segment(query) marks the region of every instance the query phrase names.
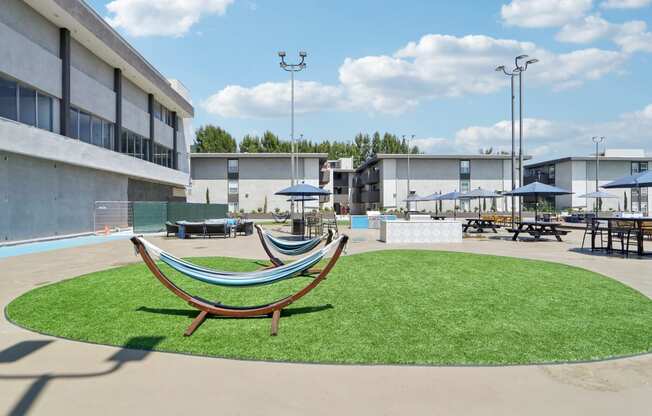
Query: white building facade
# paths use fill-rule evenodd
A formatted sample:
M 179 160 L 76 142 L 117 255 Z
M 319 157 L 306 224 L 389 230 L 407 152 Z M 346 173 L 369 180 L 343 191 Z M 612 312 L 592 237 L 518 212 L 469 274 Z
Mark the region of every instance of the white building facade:
M 276 192 L 291 185 L 291 155 L 287 153 L 192 153 L 190 157 L 191 161 L 191 186 L 187 198 L 188 202 L 229 204 L 229 212 L 263 212 L 286 211 L 290 209 L 290 203 L 287 196 L 275 195 Z M 324 185 L 322 168 L 327 159 L 327 154 L 315 153 L 302 153 L 296 155 L 295 183 L 304 183 L 319 187 Z M 305 201 L 306 208 L 317 208 L 325 206 L 332 206 L 332 198 L 324 198 L 320 201 Z
M 524 183 L 529 183 L 536 181 L 553 185 L 573 192 L 573 194 L 558 196 L 550 200 L 556 210 L 575 209 L 593 210 L 596 201 L 592 199 L 581 198 L 582 195 L 596 191 L 596 165 L 599 165 L 598 180 L 598 189 L 610 182 L 623 177 L 645 171 L 652 167 L 652 157 L 646 157 L 642 151 L 627 154 L 622 152 L 606 150 L 605 156 L 601 156 L 597 163 L 595 156 L 581 157 L 569 157 L 545 161 L 526 165 Z M 603 189 L 618 198 L 602 198 L 602 211 L 619 211 L 648 212 L 652 202 L 647 188 L 641 188 L 640 192 L 636 189 Z
M 500 192 L 511 190 L 512 183 L 511 166 L 511 157 L 507 155 L 409 155 L 401 154 L 379 154 L 356 169 L 356 174 L 353 180 L 352 213 L 363 213 L 369 210 L 383 210 L 408 209 L 406 199 L 408 195 L 408 177 L 411 190 L 421 197 L 436 193 L 446 193 L 455 191 L 466 192 L 479 187 L 488 190 Z M 442 201 L 443 211 L 453 210 L 456 204 L 461 210 L 469 211 L 477 208 L 478 201 Z M 511 211 L 511 201 L 507 198 L 497 198 L 495 207 L 496 211 Z M 418 202 L 417 206 L 418 210 L 435 211 L 435 202 Z M 519 187 L 517 173 L 514 178 L 516 187 Z M 410 209 L 415 208 L 412 202 Z

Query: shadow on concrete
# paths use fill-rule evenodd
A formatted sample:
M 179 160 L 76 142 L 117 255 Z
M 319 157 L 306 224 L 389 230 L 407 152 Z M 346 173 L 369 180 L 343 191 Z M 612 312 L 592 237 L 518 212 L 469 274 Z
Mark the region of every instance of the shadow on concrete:
M 13 345 L 0 352 L 0 364 L 3 364 L 15 362 L 39 350 L 52 342 L 51 340 L 31 340 L 23 341 Z
M 154 347 L 162 341 L 165 337 L 133 337 L 127 341 L 123 348 L 118 351 L 105 361 L 114 363 L 108 368 L 101 371 L 85 373 L 52 373 L 46 372 L 39 374 L 18 374 L 14 375 L 0 374 L 0 380 L 34 380 L 29 387 L 7 414 L 12 416 L 27 414 L 48 384 L 52 381 L 59 380 L 82 379 L 105 376 L 118 371 L 125 364 L 129 362 L 136 362 L 144 360 Z M 0 361 L 1 363 L 13 362 L 26 357 L 54 341 L 23 341 L 1 352 L 7 360 L 14 358 L 10 361 Z
M 173 316 L 183 316 L 194 319 L 197 315 L 199 311 L 195 309 L 183 309 L 161 308 L 151 308 L 142 306 L 135 311 L 150 313 Z M 323 304 L 325 305 L 298 307 L 290 307 L 282 310 L 282 316 L 287 317 L 312 313 L 315 313 L 334 308 L 332 304 Z M 248 317 L 244 318 L 240 317 L 233 317 L 209 315 L 208 319 L 218 319 L 222 320 L 239 319 L 269 319 L 269 316 L 264 315 L 256 317 Z
M 643 256 L 639 256 L 635 251 L 630 251 L 628 255 L 623 253 L 619 250 L 613 249 L 611 253 L 607 252 L 607 250 L 601 249 L 592 251 L 590 247 L 587 248 L 575 247 L 568 250 L 571 252 L 581 254 L 589 256 L 605 258 L 618 258 L 634 260 L 639 260 L 637 261 L 646 260 L 652 260 L 652 253 L 647 253 Z

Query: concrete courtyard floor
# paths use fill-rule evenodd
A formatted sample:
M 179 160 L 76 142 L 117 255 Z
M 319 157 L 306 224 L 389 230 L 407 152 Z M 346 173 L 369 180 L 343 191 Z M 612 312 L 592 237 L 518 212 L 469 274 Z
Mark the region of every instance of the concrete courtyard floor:
M 392 414 L 501 415 L 579 415 L 647 414 L 652 407 L 652 355 L 593 363 L 565 365 L 493 367 L 450 367 L 321 365 L 250 362 L 131 350 L 64 340 L 33 333 L 14 326 L 3 315 L 0 319 L 0 414 L 72 414 L 188 414 L 192 412 L 252 415 Z M 487 234 L 482 238 L 465 239 L 461 244 L 424 245 L 387 245 L 377 241 L 378 230 L 342 230 L 352 236 L 347 253 L 394 248 L 411 248 L 473 252 L 546 260 L 578 266 L 613 277 L 652 298 L 652 259 L 609 257 L 579 250 L 582 231 L 573 231 L 562 244 L 552 240 L 511 242 L 506 234 Z M 138 261 L 129 241 L 113 241 L 108 243 L 0 259 L 0 304 L 3 308 L 15 297 L 38 286 L 87 273 Z M 155 244 L 182 256 L 223 256 L 266 258 L 256 236 L 232 239 L 184 240 L 152 238 Z

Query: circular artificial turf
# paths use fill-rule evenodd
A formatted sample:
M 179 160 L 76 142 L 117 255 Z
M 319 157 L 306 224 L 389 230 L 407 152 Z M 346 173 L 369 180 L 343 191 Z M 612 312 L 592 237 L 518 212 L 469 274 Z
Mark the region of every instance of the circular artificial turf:
M 652 301 L 638 292 L 609 278 L 586 270 L 554 263 L 462 253 L 398 250 L 372 252 L 342 257 L 327 279 L 312 292 L 285 310 L 281 319 L 278 337 L 269 337 L 270 318 L 238 319 L 213 318 L 208 320 L 190 337 L 183 337 L 183 332 L 197 312 L 163 287 L 141 263 L 94 273 L 36 289 L 14 300 L 7 308 L 7 316 L 18 325 L 40 332 L 73 339 L 113 345 L 244 359 L 336 363 L 464 365 L 545 363 L 603 359 L 652 351 Z M 307 277 L 293 279 L 274 285 L 251 288 L 221 288 L 198 283 L 163 268 L 176 283 L 204 298 L 218 300 L 226 304 L 255 305 L 286 296 L 307 283 Z M 220 269 L 241 271 L 261 268 L 262 262 L 229 258 L 195 258 L 194 262 Z

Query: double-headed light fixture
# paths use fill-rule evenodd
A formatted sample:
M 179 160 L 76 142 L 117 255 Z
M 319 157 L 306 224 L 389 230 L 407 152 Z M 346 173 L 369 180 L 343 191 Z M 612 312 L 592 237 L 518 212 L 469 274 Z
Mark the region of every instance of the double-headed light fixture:
M 279 51 L 277 55 L 281 58 L 280 67 L 291 74 L 291 186 L 295 185 L 296 170 L 295 167 L 296 165 L 295 158 L 294 121 L 294 73 L 302 70 L 307 67 L 305 60 L 307 56 L 307 52 L 303 51 L 299 52 L 300 61 L 294 64 L 290 64 L 285 61 L 286 53 L 285 51 Z M 294 201 L 291 201 L 291 215 L 293 218 L 294 212 Z
M 514 171 L 516 167 L 515 154 L 515 107 L 514 78 L 518 76 L 519 84 L 519 161 L 518 165 L 519 173 L 519 186 L 523 186 L 523 159 L 524 155 L 523 146 L 523 109 L 524 105 L 523 96 L 523 74 L 531 64 L 537 63 L 539 59 L 530 59 L 522 63 L 522 61 L 530 57 L 527 55 L 520 55 L 515 58 L 515 67 L 509 72 L 504 65 L 499 66 L 494 70 L 501 72 L 510 77 L 511 85 L 511 136 L 512 140 L 511 155 L 511 184 L 512 190 L 515 189 L 515 175 Z M 512 223 L 514 223 L 515 209 L 515 199 L 512 195 Z M 519 204 L 519 215 L 522 216 L 522 200 Z

